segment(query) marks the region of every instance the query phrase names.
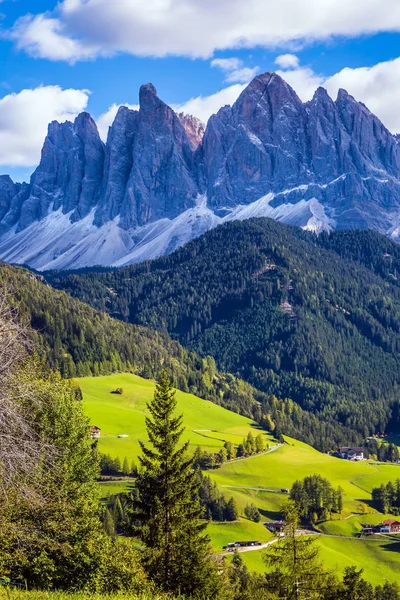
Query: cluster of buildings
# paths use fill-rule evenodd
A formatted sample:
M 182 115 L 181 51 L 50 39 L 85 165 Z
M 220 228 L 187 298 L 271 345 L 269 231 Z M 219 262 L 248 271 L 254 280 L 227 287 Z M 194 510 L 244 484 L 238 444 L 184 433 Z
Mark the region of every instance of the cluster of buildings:
M 360 447 L 339 447 L 337 451 L 334 455 L 347 460 L 360 461 L 365 459 L 365 449 Z
M 400 521 L 392 519 L 387 519 L 376 525 L 365 525 L 362 530 L 361 533 L 365 535 L 378 534 L 376 533 L 385 534 L 396 533 L 400 533 Z

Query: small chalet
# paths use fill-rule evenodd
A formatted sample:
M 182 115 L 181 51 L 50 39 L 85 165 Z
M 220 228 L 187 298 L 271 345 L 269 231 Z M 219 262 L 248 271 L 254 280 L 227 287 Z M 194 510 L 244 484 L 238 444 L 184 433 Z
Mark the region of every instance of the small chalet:
M 91 426 L 90 431 L 90 438 L 93 439 L 100 438 L 101 434 L 101 430 L 99 427 L 95 426 Z
M 364 448 L 358 447 L 340 447 L 338 450 L 338 455 L 342 458 L 349 460 L 360 461 L 360 460 L 364 460 L 364 452 L 365 452 Z
M 368 535 L 377 534 L 400 533 L 400 522 L 396 520 L 391 519 L 387 519 L 377 525 L 367 525 L 369 524 L 364 525 L 361 534 Z
M 280 521 L 267 522 L 265 525 L 269 531 L 278 535 L 282 535 L 284 531 L 284 529 L 286 525 L 285 521 L 280 520 Z
M 380 533 L 400 533 L 400 522 L 392 519 L 388 519 L 380 523 L 378 527 L 379 527 Z

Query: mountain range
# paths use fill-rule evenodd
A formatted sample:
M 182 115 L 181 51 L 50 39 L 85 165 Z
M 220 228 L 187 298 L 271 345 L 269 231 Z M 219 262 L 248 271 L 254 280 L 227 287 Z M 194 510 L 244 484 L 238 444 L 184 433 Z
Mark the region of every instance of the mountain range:
M 317 232 L 339 229 L 374 229 L 398 241 L 400 237 L 400 141 L 363 105 L 342 89 L 334 102 L 323 88 L 318 88 L 311 101 L 303 103 L 291 87 L 277 74 L 267 73 L 254 78 L 232 106 L 225 106 L 204 125 L 194 117 L 176 113 L 158 97 L 153 84 L 143 85 L 140 90 L 140 107 L 138 111 L 121 106 L 103 144 L 95 122 L 88 113 L 81 113 L 74 122 L 51 122 L 43 147 L 41 160 L 29 183 L 16 184 L 6 175 L 0 177 L 0 257 L 7 262 L 25 264 L 40 270 L 77 268 L 95 265 L 122 266 L 167 254 L 223 222 L 265 216 Z

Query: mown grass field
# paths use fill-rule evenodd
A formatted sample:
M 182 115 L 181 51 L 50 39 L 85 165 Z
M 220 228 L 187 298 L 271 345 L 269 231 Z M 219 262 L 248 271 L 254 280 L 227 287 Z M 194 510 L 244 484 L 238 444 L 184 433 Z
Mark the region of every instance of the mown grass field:
M 382 578 L 395 580 L 400 569 L 400 542 L 387 538 L 365 540 L 345 539 L 358 533 L 365 522 L 376 523 L 385 518 L 370 507 L 371 488 L 400 477 L 400 466 L 363 461 L 358 463 L 338 459 L 318 452 L 304 443 L 286 437 L 286 444 L 266 454 L 230 462 L 208 473 L 227 497 L 233 496 L 238 504 L 240 517 L 236 523 L 211 523 L 208 530 L 214 548 L 217 552 L 228 542 L 253 539 L 264 542 L 273 538 L 262 523 L 256 524 L 244 518 L 244 508 L 248 502 L 253 502 L 261 512 L 263 521 L 279 518 L 281 508 L 288 496 L 282 489 L 291 487 L 295 480 L 316 473 L 330 480 L 335 487 L 341 486 L 344 494 L 344 508 L 342 516 L 321 525 L 320 530 L 329 536 L 320 536 L 321 555 L 326 565 L 341 572 L 346 565 L 354 565 L 365 570 L 364 577 L 375 584 L 382 583 Z M 139 452 L 138 439 L 146 440 L 145 422 L 146 404 L 154 394 L 154 383 L 128 373 L 103 377 L 78 379 L 83 392 L 85 409 L 92 423 L 102 428 L 99 451 L 130 460 L 136 458 Z M 183 441 L 189 441 L 191 451 L 197 446 L 216 453 L 226 439 L 239 444 L 250 430 L 256 435 L 260 432 L 250 420 L 189 394 L 177 391 L 178 410 L 183 413 L 186 430 Z M 265 570 L 261 551 L 244 553 L 243 557 L 250 568 L 257 571 Z M 127 490 L 130 482 L 109 482 L 101 484 L 104 496 Z M 121 396 L 110 393 L 117 387 L 124 388 Z M 275 444 L 272 436 L 265 434 L 265 441 L 271 445 Z M 118 438 L 118 434 L 129 434 L 127 438 Z M 343 537 L 328 537 L 336 534 Z
M 80 378 L 79 383 L 83 393 L 85 410 L 92 424 L 101 428 L 101 436 L 99 446 L 101 452 L 110 454 L 123 460 L 125 456 L 130 460 L 138 456 L 140 449 L 138 441 L 147 439 L 145 425 L 146 404 L 153 398 L 155 386 L 154 382 L 129 374 L 116 374 L 111 376 Z M 211 452 L 217 452 L 227 439 L 239 444 L 251 429 L 256 436 L 260 431 L 251 420 L 231 412 L 208 401 L 200 399 L 191 394 L 177 391 L 178 411 L 184 414 L 185 432 L 182 439 L 183 443 L 189 440 L 192 451 L 198 446 Z M 110 393 L 118 387 L 123 389 L 123 395 Z M 265 441 L 271 443 L 272 437 L 265 434 Z M 128 434 L 127 438 L 117 438 L 122 434 Z

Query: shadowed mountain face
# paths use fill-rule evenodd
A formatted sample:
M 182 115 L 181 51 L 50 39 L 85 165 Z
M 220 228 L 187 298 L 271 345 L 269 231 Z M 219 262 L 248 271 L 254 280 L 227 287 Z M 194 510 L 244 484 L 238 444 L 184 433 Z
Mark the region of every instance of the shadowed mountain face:
M 6 176 L 0 177 L 0 257 L 9 262 L 25 262 L 39 269 L 81 267 L 95 264 L 122 265 L 165 254 L 223 221 L 267 216 L 316 231 L 334 229 L 373 228 L 397 240 L 400 236 L 400 147 L 398 141 L 368 109 L 341 89 L 335 102 L 320 87 L 310 102 L 302 103 L 292 88 L 275 73 L 267 73 L 254 78 L 232 107 L 226 106 L 210 118 L 206 128 L 196 118 L 176 113 L 159 98 L 152 83 L 142 86 L 140 92 L 140 108 L 137 112 L 121 106 L 110 130 L 106 145 L 101 141 L 95 123 L 87 113 L 80 114 L 74 123 L 50 123 L 40 164 L 32 176 L 30 184 L 16 185 Z

